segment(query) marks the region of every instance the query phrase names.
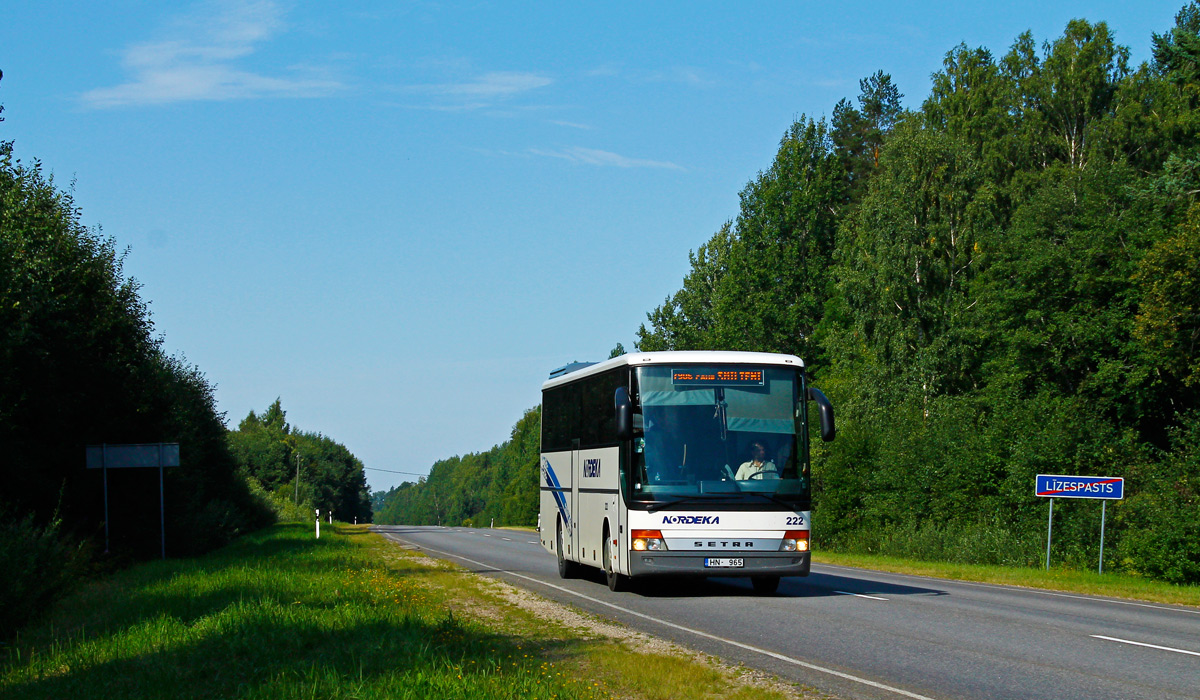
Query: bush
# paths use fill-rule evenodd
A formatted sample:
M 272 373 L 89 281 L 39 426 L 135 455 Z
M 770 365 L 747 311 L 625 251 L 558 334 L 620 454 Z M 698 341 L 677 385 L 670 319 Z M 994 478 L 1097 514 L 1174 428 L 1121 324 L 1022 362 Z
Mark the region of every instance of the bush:
M 1117 523 L 1124 532 L 1118 555 L 1123 568 L 1131 572 L 1174 583 L 1200 583 L 1200 411 L 1182 418 L 1181 427 L 1172 433 L 1172 451 L 1160 461 L 1138 466 L 1130 475 L 1127 491 L 1131 494 L 1120 506 Z
M 306 500 L 296 504 L 290 487 L 281 486 L 273 492 L 266 490 L 258 480 L 252 477 L 246 477 L 252 496 L 261 506 L 271 512 L 276 522 L 305 522 L 314 519 L 314 510 L 310 501 Z
M 61 523 L 57 518 L 44 527 L 36 525 L 32 516 L 10 519 L 0 512 L 0 588 L 0 635 L 7 635 L 44 610 L 70 588 L 82 573 L 87 559 L 83 546 L 72 541 L 61 532 Z
M 973 522 L 930 522 L 916 523 L 909 519 L 887 527 L 863 528 L 837 536 L 822 546 L 841 551 L 885 555 L 919 560 L 971 564 L 1013 566 L 1029 566 L 1039 564 L 1044 553 L 1044 536 L 1036 531 L 1023 531 L 997 519 L 983 519 Z

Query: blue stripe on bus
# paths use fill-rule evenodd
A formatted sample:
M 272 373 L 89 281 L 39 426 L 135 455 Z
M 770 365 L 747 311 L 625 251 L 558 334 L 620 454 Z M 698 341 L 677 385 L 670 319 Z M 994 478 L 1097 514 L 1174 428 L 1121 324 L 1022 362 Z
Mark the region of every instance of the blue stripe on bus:
M 543 458 L 543 474 L 547 485 L 551 488 L 555 498 L 558 509 L 565 523 L 566 527 L 570 528 L 570 516 L 565 497 L 561 490 L 562 488 L 552 466 L 546 458 Z

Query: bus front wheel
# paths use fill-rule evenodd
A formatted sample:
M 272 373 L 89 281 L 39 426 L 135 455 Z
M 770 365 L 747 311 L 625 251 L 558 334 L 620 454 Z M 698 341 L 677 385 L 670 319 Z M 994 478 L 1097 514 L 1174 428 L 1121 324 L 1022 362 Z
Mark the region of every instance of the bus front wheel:
M 565 557 L 563 541 L 562 524 L 561 520 L 558 520 L 556 530 L 556 544 L 558 571 L 560 578 L 567 579 L 575 577 L 576 570 L 576 566 L 574 562 L 568 561 Z
M 628 581 L 627 577 L 615 571 L 612 554 L 612 544 L 610 534 L 606 526 L 603 535 L 603 546 L 604 570 L 607 584 L 611 591 L 615 592 L 619 592 L 627 588 Z

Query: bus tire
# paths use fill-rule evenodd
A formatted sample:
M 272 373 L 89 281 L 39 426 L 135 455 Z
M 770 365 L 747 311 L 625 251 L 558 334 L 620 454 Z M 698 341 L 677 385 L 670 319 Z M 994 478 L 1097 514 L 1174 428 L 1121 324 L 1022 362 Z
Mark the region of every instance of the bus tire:
M 561 519 L 557 520 L 556 535 L 556 547 L 559 577 L 565 579 L 574 578 L 576 575 L 576 564 L 570 561 L 565 558 Z
M 755 592 L 761 594 L 771 594 L 777 591 L 780 580 L 780 576 L 765 575 L 767 576 L 752 576 L 751 581 Z
M 612 545 L 609 531 L 606 524 L 603 534 L 603 559 L 606 582 L 610 590 L 614 592 L 619 592 L 628 589 L 628 578 L 625 576 L 615 571 L 612 561 Z

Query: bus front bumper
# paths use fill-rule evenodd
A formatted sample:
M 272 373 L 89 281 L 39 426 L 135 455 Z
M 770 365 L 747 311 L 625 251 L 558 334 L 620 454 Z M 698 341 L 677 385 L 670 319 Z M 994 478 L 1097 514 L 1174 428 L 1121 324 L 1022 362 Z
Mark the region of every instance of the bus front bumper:
M 741 552 L 710 552 L 700 553 L 693 551 L 676 552 L 668 551 L 645 552 L 633 551 L 630 555 L 630 575 L 634 577 L 666 575 L 739 577 L 744 576 L 807 576 L 810 571 L 811 563 L 810 552 L 757 552 L 748 555 Z M 729 564 L 731 560 L 741 560 L 743 566 L 708 566 L 705 562 L 723 558 L 725 564 Z

